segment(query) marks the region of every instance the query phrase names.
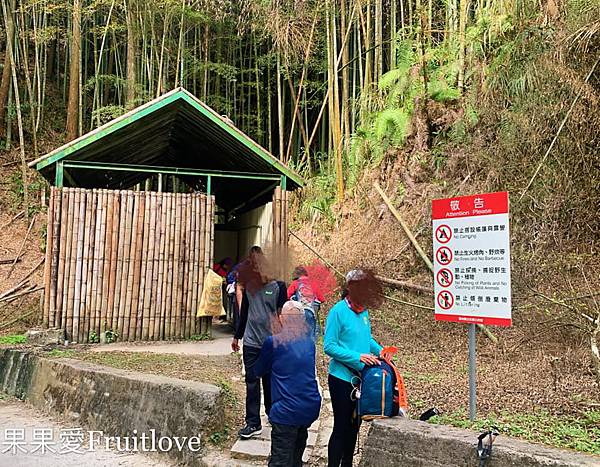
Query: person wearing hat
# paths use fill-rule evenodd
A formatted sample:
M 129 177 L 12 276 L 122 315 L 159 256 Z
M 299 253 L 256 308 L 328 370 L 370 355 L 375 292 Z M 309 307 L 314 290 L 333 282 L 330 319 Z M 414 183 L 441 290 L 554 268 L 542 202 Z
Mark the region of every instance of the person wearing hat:
M 253 369 L 256 378 L 270 374 L 272 405 L 268 415 L 271 426 L 271 454 L 268 467 L 301 467 L 303 454 L 306 447 L 309 426 L 318 418 L 321 404 L 321 400 L 316 379 L 315 366 L 315 345 L 305 318 L 305 312 L 302 303 L 295 301 L 287 301 L 283 306 L 279 315 L 281 332 L 266 338 L 257 361 Z
M 357 376 L 365 365 L 379 365 L 377 357 L 382 354 L 383 347 L 372 337 L 371 328 L 367 307 L 378 307 L 382 301 L 382 287 L 372 271 L 356 269 L 346 274 L 346 285 L 342 299 L 330 310 L 326 321 L 324 341 L 324 352 L 331 357 L 329 368 L 328 382 L 334 418 L 333 430 L 328 443 L 328 467 L 351 467 L 361 419 L 357 416 L 357 400 L 353 384 L 357 382 Z

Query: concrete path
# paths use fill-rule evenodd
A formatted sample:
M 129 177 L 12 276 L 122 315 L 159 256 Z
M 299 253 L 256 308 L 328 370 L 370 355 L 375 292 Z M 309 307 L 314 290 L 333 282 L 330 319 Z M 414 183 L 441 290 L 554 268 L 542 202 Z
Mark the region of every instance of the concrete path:
M 307 446 L 303 456 L 303 462 L 312 465 L 321 465 L 327 458 L 327 445 L 333 424 L 331 404 L 328 391 L 322 389 L 319 383 L 319 391 L 322 395 L 323 401 L 319 418 L 311 426 L 308 431 Z M 266 464 L 270 454 L 271 434 L 271 428 L 264 410 L 264 406 L 261 406 L 261 421 L 263 429 L 261 434 L 248 440 L 239 439 L 234 445 L 231 450 L 231 457 L 256 463 L 259 462 Z
M 117 466 L 132 467 L 170 467 L 174 465 L 167 460 L 146 454 L 117 452 L 98 447 L 91 452 L 87 450 L 87 441 L 90 436 L 84 436 L 84 444 L 78 448 L 76 444 L 72 447 L 82 453 L 70 452 L 60 453 L 61 449 L 68 451 L 65 447 L 65 430 L 77 428 L 76 426 L 69 426 L 44 416 L 23 402 L 13 399 L 0 399 L 0 466 L 23 467 L 78 467 L 82 466 L 91 467 Z M 43 454 L 39 448 L 36 452 L 31 452 L 43 443 L 35 442 L 41 438 L 34 438 L 34 429 L 40 435 L 42 430 L 51 434 L 52 438 L 48 440 L 48 450 Z M 19 439 L 22 432 L 24 436 L 23 445 Z M 49 452 L 50 447 L 56 452 Z M 18 444 L 18 448 L 13 446 Z M 63 437 L 61 441 L 61 432 Z
M 178 341 L 172 342 L 166 341 L 146 342 L 142 343 L 126 342 L 91 346 L 90 350 L 94 352 L 110 352 L 114 351 L 135 352 L 144 352 L 166 354 L 203 355 L 210 356 L 227 355 L 231 353 L 231 343 L 233 332 L 229 324 L 213 321 L 212 336 L 212 340 L 202 341 Z

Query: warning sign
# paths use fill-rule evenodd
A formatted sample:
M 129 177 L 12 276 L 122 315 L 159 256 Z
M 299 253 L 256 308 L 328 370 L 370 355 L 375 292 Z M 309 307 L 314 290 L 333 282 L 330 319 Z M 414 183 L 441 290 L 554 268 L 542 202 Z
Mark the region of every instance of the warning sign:
M 511 308 L 510 253 L 508 206 L 508 192 L 493 193 L 446 199 L 434 200 L 432 205 L 435 291 L 435 314 L 436 320 L 507 326 L 512 325 Z

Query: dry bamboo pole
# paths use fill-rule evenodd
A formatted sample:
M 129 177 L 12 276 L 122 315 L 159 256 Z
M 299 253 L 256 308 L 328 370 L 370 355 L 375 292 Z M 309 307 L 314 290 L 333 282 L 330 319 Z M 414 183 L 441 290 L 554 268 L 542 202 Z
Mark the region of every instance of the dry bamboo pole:
M 78 336 L 73 326 L 75 318 L 74 300 L 77 263 L 77 242 L 79 223 L 80 190 L 76 188 L 71 188 L 73 195 L 73 208 L 74 213 L 73 222 L 70 235 L 72 239 L 70 253 L 70 260 L 67 295 L 67 305 L 68 315 L 67 332 L 72 334 L 70 341 L 77 342 Z
M 106 328 L 112 331 L 115 329 L 113 324 L 115 313 L 114 309 L 116 282 L 118 250 L 119 241 L 120 213 L 120 195 L 119 191 L 111 191 L 112 205 L 111 228 L 108 233 L 111 238 L 110 242 L 109 257 L 108 288 L 107 313 L 105 323 Z
M 71 264 L 70 259 L 71 254 L 72 230 L 74 212 L 73 208 L 74 196 L 72 189 L 64 189 L 67 195 L 68 202 L 66 211 L 68 216 L 66 226 L 65 241 L 64 245 L 65 249 L 65 262 L 64 271 L 62 279 L 63 286 L 62 289 L 62 311 L 61 328 L 67 331 L 66 339 L 71 340 L 71 334 L 68 330 L 67 324 L 68 318 L 68 309 L 67 305 L 68 301 L 69 279 L 69 273 Z
M 156 220 L 155 225 L 153 243 L 153 254 L 152 269 L 151 284 L 150 307 L 149 338 L 151 340 L 156 340 L 156 332 L 157 312 L 159 308 L 157 299 L 158 295 L 158 280 L 160 264 L 160 236 L 162 221 L 162 196 L 158 193 L 155 192 L 152 194 L 155 208 L 155 216 Z
M 138 303 L 136 313 L 136 335 L 135 340 L 142 340 L 143 323 L 145 303 L 146 278 L 148 255 L 149 233 L 150 203 L 148 191 L 144 191 L 141 196 L 144 198 L 144 216 L 142 238 L 142 247 L 140 259 L 140 267 L 139 288 Z
M 97 292 L 95 312 L 95 325 L 94 330 L 98 337 L 101 335 L 104 316 L 105 279 L 104 273 L 104 269 L 106 261 L 106 240 L 108 209 L 108 190 L 100 189 L 99 199 L 102 207 L 101 214 L 101 223 L 99 245 L 98 282 L 96 292 Z
M 173 282 L 174 260 L 175 238 L 174 234 L 175 228 L 175 216 L 174 212 L 175 200 L 175 194 L 169 192 L 169 210 L 167 236 L 168 237 L 167 264 L 167 273 L 165 278 L 166 282 L 165 311 L 165 324 L 164 339 L 172 339 L 171 317 L 174 312 L 171 304 L 173 292 Z
M 181 310 L 181 325 L 180 336 L 187 339 L 186 332 L 188 321 L 186 304 L 187 290 L 187 266 L 188 246 L 189 242 L 187 234 L 188 217 L 188 208 L 187 204 L 189 195 L 183 193 L 182 198 L 182 208 L 181 212 L 182 216 L 180 220 L 182 224 L 181 231 L 181 246 L 180 261 L 181 265 L 180 272 L 180 287 L 181 289 L 179 306 Z
M 57 280 L 55 306 L 55 325 L 64 330 L 63 311 L 64 276 L 66 267 L 66 248 L 68 224 L 68 192 L 61 188 L 59 191 L 61 198 L 61 218 L 59 248 L 59 264 L 57 276 Z
M 53 231 L 52 256 L 52 263 L 50 285 L 50 306 L 49 327 L 56 327 L 56 308 L 59 263 L 60 249 L 60 235 L 62 195 L 62 190 L 54 187 L 52 189 L 52 195 L 55 199 L 54 204 Z
M 273 257 L 278 258 L 280 253 L 281 241 L 281 191 L 280 187 L 276 187 L 274 192 L 273 201 L 273 226 L 272 230 L 273 232 L 272 236 L 273 244 Z M 279 271 L 276 270 L 276 273 L 279 274 Z
M 112 190 L 104 190 L 104 196 L 106 212 L 105 230 L 104 237 L 104 246 L 102 252 L 103 257 L 102 278 L 101 314 L 99 330 L 99 336 L 103 336 L 106 330 L 108 315 L 109 312 L 108 307 L 110 288 L 111 255 L 112 243 L 112 235 L 114 212 L 114 200 L 115 192 Z
M 166 270 L 167 266 L 166 261 L 166 251 L 168 247 L 167 224 L 168 222 L 169 198 L 167 193 L 160 193 L 160 197 L 162 205 L 161 217 L 160 234 L 159 261 L 159 268 L 157 292 L 157 316 L 155 324 L 155 339 L 160 340 L 164 339 L 164 321 L 166 288 L 165 284 Z
M 45 328 L 49 328 L 50 318 L 50 297 L 51 283 L 50 279 L 51 275 L 52 259 L 52 251 L 54 240 L 54 212 L 55 198 L 52 190 L 51 193 L 47 215 L 47 235 L 45 256 L 44 279 L 44 291 L 43 314 L 43 325 Z
M 126 288 L 126 297 L 124 305 L 124 311 L 122 333 L 122 340 L 125 341 L 129 340 L 130 326 L 131 317 L 133 308 L 132 304 L 134 284 L 134 279 L 136 264 L 138 239 L 140 199 L 139 192 L 133 192 L 129 195 L 132 197 L 131 224 L 131 233 L 128 257 L 128 270 Z
M 185 202 L 184 206 L 185 210 L 186 227 L 185 232 L 184 263 L 183 286 L 184 293 L 182 297 L 182 303 L 183 313 L 185 318 L 184 323 L 184 338 L 188 339 L 190 336 L 192 315 L 190 307 L 191 290 L 190 283 L 190 266 L 191 262 L 190 259 L 192 251 L 191 247 L 192 241 L 191 229 L 192 201 L 192 197 L 190 194 L 186 194 L 184 198 Z
M 196 241 L 195 252 L 196 256 L 195 273 L 194 298 L 193 313 L 195 317 L 198 307 L 200 299 L 200 292 L 202 284 L 202 263 L 203 259 L 202 254 L 202 230 L 203 220 L 201 207 L 203 202 L 203 195 L 197 193 L 196 200 Z M 200 334 L 200 318 L 195 318 L 196 334 Z
M 81 332 L 84 338 L 84 342 L 89 342 L 89 329 L 90 325 L 89 316 L 89 296 L 92 268 L 91 270 L 92 260 L 90 252 L 90 248 L 93 243 L 93 235 L 95 227 L 94 221 L 93 200 L 93 194 L 91 190 L 87 190 L 85 206 L 85 217 L 84 238 L 82 262 L 82 284 L 80 310 L 80 320 Z
M 73 309 L 74 316 L 73 325 L 74 340 L 77 342 L 87 342 L 87 337 L 80 333 L 80 323 L 84 321 L 80 318 L 82 279 L 83 253 L 84 238 L 85 218 L 85 204 L 86 194 L 85 190 L 78 188 L 77 191 L 79 211 L 78 217 L 77 230 L 76 262 L 75 283 Z
M 119 311 L 121 287 L 121 282 L 124 262 L 123 255 L 123 246 L 125 241 L 126 199 L 125 190 L 120 190 L 118 194 L 118 213 L 119 211 L 118 221 L 117 238 L 114 250 L 115 254 L 114 259 L 115 264 L 114 265 L 115 271 L 112 310 L 111 330 L 118 333 L 119 319 Z
M 127 340 L 132 341 L 136 339 L 136 335 L 138 312 L 140 288 L 140 282 L 142 261 L 145 208 L 145 198 L 144 193 L 136 192 L 136 203 L 138 207 L 135 214 L 137 218 L 137 228 L 135 232 L 135 248 L 132 248 L 134 255 L 134 263 L 132 283 L 132 297 L 129 316 L 129 330 Z
M 99 273 L 99 257 L 101 230 L 102 202 L 100 190 L 94 189 L 93 194 L 94 199 L 93 214 L 95 220 L 94 233 L 94 243 L 92 251 L 92 259 L 93 263 L 92 268 L 92 276 L 89 307 L 89 332 L 95 331 L 96 327 L 97 290 L 98 289 Z
M 95 254 L 95 250 L 97 239 L 97 234 L 96 230 L 98 225 L 97 213 L 98 207 L 98 194 L 97 190 L 90 190 L 87 197 L 91 200 L 90 202 L 88 222 L 89 224 L 89 233 L 87 270 L 85 309 L 85 322 L 86 334 L 89 336 L 91 329 L 93 329 L 92 318 L 93 313 L 94 285 L 96 279 L 94 269 L 96 261 Z
M 123 267 L 121 275 L 121 285 L 119 301 L 118 324 L 118 332 L 120 340 L 126 340 L 125 329 L 125 318 L 127 311 L 128 298 L 130 293 L 129 281 L 131 265 L 132 252 L 131 248 L 132 240 L 132 231 L 134 202 L 133 193 L 130 191 L 125 191 L 124 194 L 126 207 L 125 210 L 125 235 L 123 241 L 122 257 Z
M 197 244 L 196 239 L 196 204 L 197 196 L 195 193 L 190 196 L 190 247 L 190 260 L 188 282 L 188 296 L 187 307 L 190 318 L 190 327 L 189 331 L 190 337 L 196 334 L 196 320 L 195 316 L 196 310 L 194 306 L 195 296 L 196 262 L 196 248 Z
M 180 304 L 181 292 L 180 269 L 181 271 L 181 249 L 182 205 L 182 195 L 178 193 L 175 194 L 176 204 L 175 244 L 174 259 L 174 272 L 173 276 L 174 284 L 173 300 L 172 304 L 174 311 L 174 321 L 172 315 L 172 328 L 174 331 L 174 337 L 179 340 L 180 336 L 181 326 L 181 309 Z
M 147 252 L 145 278 L 145 285 L 143 289 L 144 298 L 143 305 L 142 336 L 142 340 L 149 340 L 150 329 L 153 329 L 153 318 L 151 322 L 151 305 L 154 265 L 155 235 L 156 237 L 156 196 L 151 192 L 147 192 L 147 199 L 149 202 L 149 220 L 147 226 L 149 230 L 148 235 Z
M 198 296 L 197 305 L 199 304 L 203 289 L 206 270 L 206 221 L 207 213 L 206 209 L 207 205 L 207 196 L 200 194 L 199 206 L 200 212 L 198 237 L 199 243 L 199 259 L 198 266 L 199 270 L 198 277 Z M 203 326 L 204 318 L 198 318 L 197 332 L 201 335 L 203 332 Z M 198 308 L 196 305 L 196 313 Z

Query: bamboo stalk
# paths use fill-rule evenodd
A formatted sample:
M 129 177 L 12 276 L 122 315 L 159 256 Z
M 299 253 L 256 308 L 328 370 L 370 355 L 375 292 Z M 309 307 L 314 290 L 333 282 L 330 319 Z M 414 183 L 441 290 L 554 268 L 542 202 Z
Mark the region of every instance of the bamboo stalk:
M 74 337 L 72 332 L 73 314 L 72 300 L 73 296 L 73 289 L 71 285 L 74 279 L 75 267 L 75 236 L 74 232 L 76 224 L 75 214 L 79 211 L 75 209 L 76 203 L 76 193 L 74 188 L 68 189 L 69 197 L 69 216 L 67 244 L 67 264 L 68 270 L 65 271 L 65 281 L 63 303 L 63 309 L 66 314 L 66 319 L 65 326 L 67 339 L 72 341 Z
M 149 228 L 147 248 L 148 252 L 146 262 L 146 274 L 145 287 L 143 288 L 144 298 L 142 330 L 142 339 L 148 341 L 151 327 L 153 330 L 153 318 L 151 322 L 151 297 L 153 288 L 152 286 L 154 266 L 154 250 L 156 231 L 156 197 L 154 193 L 148 191 L 149 206 L 149 224 L 146 226 Z
M 169 197 L 170 204 L 169 209 L 169 226 L 168 230 L 169 246 L 167 257 L 168 263 L 168 271 L 166 279 L 167 290 L 165 306 L 165 339 L 171 339 L 173 335 L 172 322 L 172 316 L 174 316 L 174 311 L 172 307 L 173 287 L 174 263 L 175 239 L 175 194 L 171 193 L 170 192 Z
M 51 196 L 54 197 L 54 222 L 52 228 L 53 232 L 52 253 L 52 267 L 50 273 L 50 306 L 49 313 L 50 313 L 48 326 L 52 327 L 56 327 L 56 289 L 58 285 L 58 270 L 60 247 L 60 235 L 62 191 L 58 188 L 52 187 Z
M 73 327 L 74 341 L 79 342 L 87 342 L 87 336 L 80 335 L 80 309 L 81 299 L 82 277 L 83 253 L 85 218 L 85 199 L 86 195 L 85 190 L 78 188 L 77 192 L 79 212 L 77 219 L 77 226 L 76 264 L 74 288 L 73 315 L 74 313 Z
M 191 195 L 187 194 L 184 196 L 185 230 L 185 240 L 183 252 L 183 259 L 184 263 L 183 274 L 183 286 L 182 302 L 183 316 L 183 337 L 187 339 L 190 337 L 191 323 L 191 316 L 189 304 L 190 294 L 190 289 L 189 285 L 190 273 L 189 274 L 191 247 Z
M 206 229 L 207 207 L 207 197 L 201 193 L 199 203 L 200 207 L 199 232 L 199 254 L 198 293 L 198 301 L 199 303 L 202 293 L 204 284 L 204 280 L 207 267 L 206 253 Z M 198 318 L 198 333 L 202 335 L 203 318 Z M 196 305 L 195 312 L 198 308 L 198 303 Z
M 48 218 L 47 223 L 47 234 L 44 276 L 44 293 L 43 316 L 43 325 L 45 328 L 49 327 L 50 319 L 50 306 L 51 284 L 52 252 L 54 240 L 54 211 L 55 199 L 52 189 L 47 214 Z
M 215 221 L 215 197 L 211 195 L 209 198 L 210 210 L 209 222 L 210 230 L 209 245 L 210 251 L 209 256 L 208 267 L 211 268 L 214 261 L 214 243 Z M 212 318 L 208 316 L 205 320 L 206 328 L 205 333 L 210 337 L 212 334 Z
M 197 227 L 197 217 L 198 195 L 194 193 L 191 199 L 191 243 L 190 247 L 191 251 L 189 285 L 189 297 L 188 309 L 191 317 L 190 336 L 196 335 L 196 322 L 197 324 L 196 313 L 197 281 L 198 266 L 197 268 L 198 252 Z
M 105 277 L 104 275 L 106 259 L 106 250 L 108 207 L 108 190 L 102 189 L 99 194 L 99 203 L 101 203 L 101 220 L 99 246 L 98 278 L 96 303 L 95 312 L 95 323 L 94 330 L 99 337 L 102 332 L 103 321 L 104 317 Z
M 126 198 L 125 233 L 123 249 L 123 268 L 121 280 L 121 284 L 118 319 L 119 324 L 118 327 L 120 340 L 126 340 L 126 333 L 125 329 L 126 323 L 125 317 L 127 312 L 131 288 L 129 281 L 132 257 L 132 251 L 131 247 L 132 241 L 132 230 L 134 215 L 133 216 L 134 202 L 134 194 L 130 191 L 126 191 L 124 195 Z
M 135 213 L 137 220 L 135 233 L 135 243 L 132 249 L 134 256 L 134 265 L 132 279 L 132 293 L 129 317 L 129 326 L 127 340 L 132 341 L 136 339 L 136 333 L 139 301 L 140 283 L 142 256 L 143 234 L 144 229 L 145 199 L 143 193 L 137 192 L 135 194 L 137 208 Z
M 158 278 L 161 265 L 160 260 L 161 235 L 163 206 L 161 193 L 153 193 L 156 212 L 156 223 L 154 237 L 154 246 L 152 270 L 151 293 L 150 299 L 151 301 L 150 313 L 149 336 L 150 340 L 157 340 L 157 321 L 159 318 L 159 310 L 158 293 L 159 283 Z
M 100 192 L 100 190 L 94 189 L 93 192 L 94 202 L 92 208 L 93 209 L 92 214 L 95 220 L 94 231 L 94 240 L 92 252 L 92 271 L 89 308 L 89 333 L 96 330 L 96 322 L 97 294 L 99 275 L 99 256 L 101 229 L 102 203 Z
M 81 300 L 80 311 L 80 321 L 85 342 L 89 341 L 89 330 L 90 326 L 89 313 L 89 303 L 92 267 L 92 257 L 90 253 L 90 249 L 93 244 L 95 224 L 93 192 L 87 189 L 85 208 L 85 223 L 83 253 L 82 278 Z
M 160 233 L 159 262 L 159 270 L 157 292 L 157 301 L 158 305 L 157 314 L 157 319 L 155 325 L 155 339 L 160 340 L 164 339 L 164 323 L 165 305 L 166 289 L 165 280 L 167 264 L 166 259 L 166 251 L 168 247 L 167 225 L 169 217 L 169 198 L 167 193 L 160 193 L 160 197 L 162 205 Z
M 180 301 L 181 289 L 180 274 L 179 274 L 181 267 L 180 263 L 181 241 L 181 195 L 177 193 L 175 195 L 175 207 L 176 211 L 175 226 L 175 238 L 174 261 L 174 268 L 173 279 L 174 285 L 172 305 L 174 312 L 171 318 L 171 326 L 174 338 L 179 339 L 181 327 L 180 326 L 181 314 Z
M 67 241 L 68 219 L 69 215 L 68 204 L 68 192 L 61 188 L 59 191 L 61 198 L 61 219 L 60 232 L 59 255 L 59 265 L 57 275 L 57 281 L 55 305 L 55 326 L 58 326 L 62 329 L 64 329 L 63 311 L 64 310 L 63 303 L 64 279 L 66 264 Z
M 124 251 L 123 247 L 125 242 L 125 230 L 127 214 L 126 209 L 126 192 L 123 190 L 119 190 L 119 216 L 116 247 L 115 270 L 114 290 L 113 315 L 111 323 L 111 330 L 119 335 L 119 314 L 121 290 L 121 284 L 124 266 Z
M 136 335 L 135 340 L 142 340 L 143 323 L 145 303 L 145 296 L 146 280 L 147 266 L 149 235 L 149 221 L 150 215 L 149 211 L 150 207 L 149 192 L 146 191 L 141 195 L 144 200 L 144 216 L 142 238 L 142 246 L 140 263 L 139 294 L 138 303 L 136 313 Z
M 37 214 L 35 214 L 32 218 L 30 222 L 29 227 L 25 236 L 22 242 L 19 250 L 11 265 L 11 267 L 8 272 L 6 278 L 10 278 L 16 264 L 20 259 L 23 253 L 23 250 L 27 241 L 29 237 L 36 220 Z
M 109 310 L 108 306 L 109 302 L 109 294 L 111 289 L 110 284 L 111 261 L 111 257 L 114 210 L 114 203 L 115 191 L 111 190 L 104 190 L 104 199 L 106 210 L 106 215 L 104 239 L 104 247 L 102 251 L 103 257 L 102 282 L 101 317 L 99 331 L 101 336 L 105 333 L 106 329 Z
M 104 331 L 109 330 L 114 331 L 114 323 L 116 314 L 115 309 L 116 281 L 118 262 L 119 231 L 120 225 L 120 208 L 121 196 L 119 191 L 111 191 L 112 203 L 111 230 L 108 233 L 111 237 L 109 253 L 109 265 L 108 288 L 107 313 L 106 318 L 106 327 Z

